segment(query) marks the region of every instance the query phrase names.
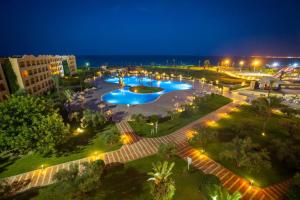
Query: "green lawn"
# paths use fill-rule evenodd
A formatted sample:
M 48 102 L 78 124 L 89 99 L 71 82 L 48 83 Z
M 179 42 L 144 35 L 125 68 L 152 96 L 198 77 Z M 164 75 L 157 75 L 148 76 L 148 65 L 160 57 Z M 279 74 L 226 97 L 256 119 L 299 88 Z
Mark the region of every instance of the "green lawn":
M 286 139 L 287 129 L 282 123 L 281 125 L 282 116 L 280 115 L 273 114 L 271 120 L 267 123 L 266 132 L 266 136 L 262 136 L 261 134 L 264 118 L 250 109 L 250 106 L 242 106 L 239 110 L 239 112 L 234 112 L 229 115 L 229 118 L 223 119 L 217 122 L 219 127 L 209 128 L 215 130 L 219 133 L 218 139 L 219 138 L 218 142 L 211 143 L 206 147 L 206 151 L 209 157 L 210 157 L 224 166 L 235 172 L 235 173 L 248 179 L 253 179 L 255 184 L 262 187 L 282 181 L 292 176 L 294 172 L 294 169 L 289 169 L 287 165 L 277 160 L 274 153 L 272 153 L 273 146 L 271 141 L 276 138 Z M 250 174 L 246 169 L 242 168 L 238 168 L 232 163 L 219 157 L 220 153 L 229 148 L 227 143 L 236 136 L 243 137 L 247 136 L 251 137 L 253 142 L 259 144 L 260 146 L 268 149 L 270 153 L 272 168 L 268 170 L 264 170 L 257 174 Z M 298 123 L 300 123 L 300 119 L 298 119 Z
M 204 78 L 209 81 L 214 81 L 218 80 L 220 84 L 241 84 L 244 80 L 238 78 L 232 77 L 226 74 L 211 70 L 205 70 L 201 68 L 197 69 L 194 67 L 182 67 L 178 66 L 174 67 L 170 66 L 157 66 L 155 67 L 149 67 L 145 68 L 146 70 L 156 72 L 162 73 L 164 72 L 170 74 L 178 75 L 181 74 L 181 75 L 196 78 Z
M 120 148 L 122 144 L 110 145 L 106 145 L 104 138 L 104 134 L 110 131 L 117 131 L 115 125 L 110 125 L 103 129 L 105 130 L 100 131 L 95 134 L 90 134 L 85 132 L 81 135 L 72 137 L 69 142 L 61 147 L 61 151 L 59 156 L 55 156 L 45 157 L 39 154 L 35 153 L 30 153 L 26 155 L 19 157 L 14 157 L 7 155 L 2 154 L 0 158 L 1 162 L 0 167 L 0 178 L 1 178 L 29 171 L 34 170 L 41 167 L 41 165 L 48 166 L 66 162 L 86 157 L 97 151 L 99 153 L 103 152 L 110 151 Z
M 118 199 L 127 200 L 151 200 L 149 183 L 146 181 L 149 177 L 146 173 L 152 170 L 152 163 L 159 160 L 158 156 L 151 156 L 124 164 L 124 168 L 119 168 L 111 169 L 103 178 L 102 185 L 98 191 L 93 192 L 91 196 L 85 199 L 120 200 Z M 186 162 L 180 158 L 176 157 L 171 159 L 175 164 L 172 177 L 175 179 L 176 189 L 174 200 L 180 200 L 184 199 L 195 200 L 202 199 L 202 195 L 199 189 L 199 183 L 204 174 L 200 171 L 191 167 L 189 172 L 186 171 Z M 48 188 L 42 188 L 42 189 L 20 195 L 18 199 L 50 199 L 51 192 L 49 192 Z M 67 192 L 62 194 L 60 199 L 69 199 L 69 195 Z M 56 187 L 54 185 L 49 187 Z
M 153 129 L 153 126 L 148 123 L 144 123 L 133 121 L 129 122 L 131 126 L 137 135 L 145 137 L 157 137 L 170 134 L 171 133 L 198 119 L 215 110 L 231 102 L 231 100 L 225 97 L 217 95 L 215 95 L 208 98 L 208 99 L 204 101 L 200 111 L 192 115 L 187 117 L 182 115 L 176 118 L 171 120 L 171 119 L 165 121 L 159 122 L 158 127 L 158 133 L 156 134 L 149 134 L 151 133 L 151 129 Z
M 154 87 L 142 86 L 133 86 L 135 87 L 130 87 L 130 91 L 137 93 L 154 93 L 162 91 L 163 89 L 158 87 Z

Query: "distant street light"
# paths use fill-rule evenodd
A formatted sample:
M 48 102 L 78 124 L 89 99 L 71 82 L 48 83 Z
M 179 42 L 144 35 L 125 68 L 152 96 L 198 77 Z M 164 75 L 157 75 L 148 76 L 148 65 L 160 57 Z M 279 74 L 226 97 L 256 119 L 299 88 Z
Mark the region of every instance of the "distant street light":
M 254 70 L 255 73 L 256 69 L 255 71 L 256 67 L 260 64 L 260 61 L 258 60 L 254 60 L 252 63 Z
M 272 67 L 278 67 L 279 65 L 279 63 L 278 62 L 274 62 L 272 65 Z
M 240 67 L 240 71 L 242 71 L 242 67 L 243 67 L 245 63 L 242 59 L 239 63 Z

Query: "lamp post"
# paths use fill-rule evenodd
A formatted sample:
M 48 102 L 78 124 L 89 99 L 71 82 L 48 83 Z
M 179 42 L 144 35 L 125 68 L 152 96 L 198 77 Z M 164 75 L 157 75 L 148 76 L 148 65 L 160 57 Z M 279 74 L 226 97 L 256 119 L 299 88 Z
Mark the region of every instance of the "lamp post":
M 242 71 L 242 67 L 243 67 L 245 62 L 242 60 L 239 62 L 240 67 L 240 71 Z
M 253 65 L 254 73 L 256 70 L 256 68 L 259 64 L 260 63 L 259 60 L 254 60 L 252 64 Z

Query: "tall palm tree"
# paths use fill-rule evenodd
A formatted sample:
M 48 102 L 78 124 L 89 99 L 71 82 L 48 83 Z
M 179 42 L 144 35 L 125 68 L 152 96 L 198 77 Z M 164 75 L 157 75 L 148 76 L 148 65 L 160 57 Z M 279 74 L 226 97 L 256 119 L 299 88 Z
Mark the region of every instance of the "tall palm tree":
M 63 91 L 63 96 L 64 96 L 67 107 L 68 113 L 70 110 L 70 105 L 73 99 L 73 94 L 74 92 L 68 89 L 67 89 Z
M 172 170 L 175 165 L 173 161 L 170 165 L 167 161 L 162 162 L 164 163 L 159 162 L 152 164 L 153 166 L 153 171 L 148 173 L 151 177 L 147 180 L 153 183 L 151 189 L 151 193 L 153 197 L 154 200 L 171 200 L 173 197 L 175 193 L 175 181 L 170 177 L 172 174 Z
M 279 98 L 275 97 L 267 97 L 269 98 L 261 97 L 263 98 L 259 98 L 253 101 L 252 104 L 257 110 L 258 111 L 265 117 L 265 119 L 263 123 L 263 130 L 262 128 L 263 133 L 265 133 L 266 125 L 270 118 L 272 113 L 272 109 L 276 108 L 281 107 L 281 101 Z
M 60 99 L 60 92 L 59 87 L 60 89 L 59 80 L 60 82 L 59 77 L 58 75 L 54 75 L 52 76 L 51 77 L 51 78 L 54 83 L 57 94 Z

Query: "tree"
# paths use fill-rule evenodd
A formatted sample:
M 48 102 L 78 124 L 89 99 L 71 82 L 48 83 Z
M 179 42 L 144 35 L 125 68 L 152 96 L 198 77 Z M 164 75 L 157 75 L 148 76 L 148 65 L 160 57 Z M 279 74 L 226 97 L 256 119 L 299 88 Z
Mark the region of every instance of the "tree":
M 65 138 L 69 132 L 69 126 L 64 124 L 62 117 L 58 114 L 58 110 L 49 102 L 40 97 L 28 96 L 17 96 L 13 95 L 6 101 L 0 103 L 0 151 L 11 151 L 19 153 L 25 153 L 32 150 L 42 153 L 51 153 L 55 152 L 55 147 L 58 145 L 63 143 Z
M 161 158 L 165 159 L 169 159 L 174 156 L 176 155 L 176 145 L 172 143 L 165 144 L 163 143 L 161 144 L 160 145 L 158 150 L 158 154 Z
M 97 129 L 103 127 L 107 121 L 103 114 L 102 114 L 99 112 L 93 111 L 89 109 L 87 109 L 83 111 L 83 116 L 81 120 L 81 123 L 82 127 L 89 127 Z
M 93 162 L 86 162 L 82 164 L 83 168 L 83 172 L 79 173 L 79 166 L 77 165 L 71 165 L 69 170 L 63 169 L 59 170 L 54 176 L 54 181 L 57 181 L 60 186 L 53 189 L 54 196 L 59 196 L 61 192 L 61 188 L 68 188 L 68 192 L 70 192 L 72 197 L 72 199 L 85 199 L 87 194 L 91 193 L 93 191 L 98 188 L 101 184 L 101 179 L 103 172 L 105 164 L 102 160 L 97 160 Z
M 235 162 L 236 166 L 239 167 L 244 167 L 249 170 L 249 172 L 257 173 L 261 171 L 264 168 L 269 169 L 271 166 L 269 154 L 265 149 L 259 149 L 259 147 L 257 144 L 253 144 L 251 138 L 249 137 L 242 139 L 237 137 L 232 140 L 232 141 L 228 146 L 228 150 L 223 151 L 220 155 L 221 157 L 232 161 Z
M 52 81 L 53 81 L 55 86 L 56 92 L 60 100 L 60 79 L 59 75 L 54 75 L 52 76 L 51 77 Z
M 105 134 L 105 142 L 108 144 L 112 145 L 118 143 L 120 140 L 120 136 L 118 132 L 114 130 L 112 131 L 110 131 Z
M 153 166 L 153 171 L 148 173 L 148 174 L 152 177 L 147 180 L 151 182 L 151 194 L 153 198 L 153 200 L 171 200 L 173 197 L 175 193 L 175 181 L 170 177 L 172 174 L 172 170 L 175 164 L 173 163 L 170 164 L 166 161 L 162 163 L 160 162 L 155 163 L 157 164 L 152 164 Z
M 212 199 L 215 200 L 238 200 L 242 198 L 242 195 L 238 192 L 237 191 L 232 194 L 232 195 L 223 187 L 219 185 L 214 185 L 215 189 L 211 196 Z
M 68 182 L 73 184 L 75 179 L 76 179 L 79 174 L 79 169 L 78 164 L 71 164 L 69 170 L 65 169 L 60 169 L 55 175 L 54 173 L 53 179 L 54 181 L 63 182 Z
M 70 112 L 70 106 L 72 102 L 73 98 L 73 96 L 74 92 L 68 89 L 62 91 L 64 92 L 62 93 L 67 107 L 68 112 Z
M 257 99 L 252 102 L 252 107 L 262 115 L 263 115 L 265 119 L 264 118 L 262 132 L 265 132 L 266 130 L 266 126 L 272 114 L 272 109 L 276 108 L 281 107 L 281 101 L 279 98 L 275 97 L 270 97 L 268 98 L 262 97 Z
M 218 133 L 215 131 L 208 131 L 204 129 L 200 129 L 197 134 L 192 137 L 188 140 L 189 144 L 199 146 L 205 151 L 208 144 L 212 142 L 216 141 Z
M 20 87 L 18 84 L 17 77 L 12 67 L 11 63 L 9 59 L 5 59 L 4 62 L 3 67 L 3 71 L 5 75 L 8 85 L 8 87 L 10 91 L 10 93 L 14 94 L 14 93 L 18 91 Z
M 296 173 L 293 178 L 293 184 L 290 186 L 285 198 L 285 199 L 290 200 L 296 200 L 300 199 L 300 173 Z
M 205 60 L 204 63 L 204 68 L 209 67 L 211 65 L 209 60 Z
M 218 185 L 217 186 L 221 185 L 221 183 L 218 177 L 211 174 L 205 174 L 201 177 L 200 182 L 199 188 L 202 193 L 203 193 L 204 197 L 202 198 L 209 200 L 207 199 L 211 199 L 211 196 L 209 196 L 215 192 L 213 191 L 217 188 L 214 186 Z

